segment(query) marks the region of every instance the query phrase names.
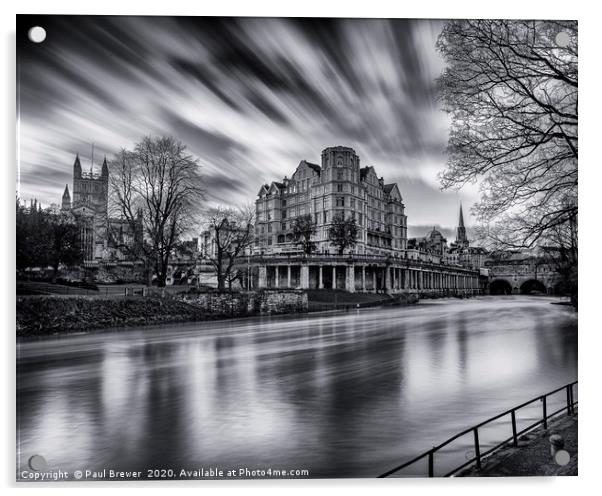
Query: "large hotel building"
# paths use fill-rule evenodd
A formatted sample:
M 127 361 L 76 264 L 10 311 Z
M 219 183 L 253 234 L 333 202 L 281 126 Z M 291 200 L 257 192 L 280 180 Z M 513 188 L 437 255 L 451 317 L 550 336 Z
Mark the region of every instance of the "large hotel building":
M 299 249 L 294 243 L 291 229 L 293 220 L 297 217 L 310 214 L 317 228 L 314 238 L 317 253 L 327 254 L 337 252 L 328 239 L 328 232 L 334 217 L 338 214 L 355 218 L 359 231 L 357 243 L 351 252 L 363 255 L 384 255 L 400 257 L 407 246 L 407 225 L 402 196 L 396 183 L 386 184 L 371 166 L 361 167 L 359 157 L 352 148 L 338 146 L 326 148 L 321 154 L 321 166 L 304 160 L 300 162 L 292 176 L 281 181 L 262 185 L 256 203 L 256 232 L 255 253 L 297 253 Z

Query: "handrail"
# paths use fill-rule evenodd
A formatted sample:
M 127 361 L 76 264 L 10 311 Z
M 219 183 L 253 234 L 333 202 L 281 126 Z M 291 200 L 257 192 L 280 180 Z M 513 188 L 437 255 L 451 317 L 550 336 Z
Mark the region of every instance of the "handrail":
M 444 477 L 452 476 L 460 470 L 476 462 L 477 467 L 481 468 L 482 459 L 511 441 L 516 448 L 518 444 L 518 437 L 541 424 L 547 429 L 547 423 L 548 419 L 566 410 L 568 416 L 575 413 L 575 406 L 578 402 L 574 401 L 573 388 L 579 381 L 574 381 L 552 391 L 534 398 L 466 429 L 452 436 L 440 444 L 402 464 L 378 476 L 378 478 L 385 478 L 407 467 L 428 456 L 428 477 L 434 477 L 434 454 L 457 439 L 471 432 L 474 436 L 475 456 L 447 473 Z M 509 414 L 511 415 L 513 435 L 488 450 L 481 453 L 478 434 L 478 429 Z M 516 411 L 538 401 L 542 401 L 543 413 L 542 419 L 517 432 L 516 427 Z M 551 413 L 547 413 L 547 397 L 557 393 L 566 389 L 567 405 Z

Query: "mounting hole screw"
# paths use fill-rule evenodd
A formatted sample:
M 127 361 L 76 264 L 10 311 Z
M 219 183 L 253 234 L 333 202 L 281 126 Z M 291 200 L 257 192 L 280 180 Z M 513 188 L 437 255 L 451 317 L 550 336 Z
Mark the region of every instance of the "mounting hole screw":
M 555 454 L 554 459 L 555 461 L 558 465 L 563 466 L 567 465 L 570 462 L 571 458 L 570 454 L 566 451 L 564 450 L 560 450 Z
M 565 31 L 561 31 L 556 35 L 555 40 L 556 44 L 558 47 L 565 48 L 569 45 L 570 39 L 570 35 Z
M 28 32 L 28 37 L 32 42 L 37 43 L 42 43 L 46 38 L 46 31 L 43 27 L 37 26 L 33 26 L 35 27 L 30 28 Z
M 42 471 L 46 469 L 47 467 L 47 463 L 44 457 L 36 454 L 36 455 L 31 456 L 28 461 L 28 464 L 31 469 L 35 471 Z

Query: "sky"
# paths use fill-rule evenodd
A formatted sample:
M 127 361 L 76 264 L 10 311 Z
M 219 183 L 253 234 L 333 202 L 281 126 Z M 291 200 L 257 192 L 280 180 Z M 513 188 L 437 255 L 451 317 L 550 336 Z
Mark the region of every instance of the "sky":
M 145 135 L 172 135 L 182 140 L 201 165 L 209 204 L 241 205 L 253 202 L 261 185 L 291 175 L 302 159 L 320 164 L 321 151 L 328 146 L 350 146 L 360 155 L 361 166 L 372 165 L 386 183 L 397 182 L 405 204 L 410 236 L 424 235 L 435 226 L 451 239 L 462 200 L 466 225 L 471 226 L 470 206 L 478 199 L 476 185 L 459 191 L 441 191 L 436 174 L 445 168 L 445 152 L 450 122 L 436 98 L 435 80 L 445 66 L 434 45 L 444 21 L 423 20 L 136 17 L 17 16 L 18 195 L 25 200 L 36 198 L 45 205 L 59 202 L 66 183 L 72 186 L 72 164 L 78 152 L 85 170 L 91 166 L 93 143 L 95 171 L 99 169 L 105 155 L 109 158 L 123 147 L 130 148 Z M 27 38 L 29 28 L 38 25 L 46 28 L 47 40 L 36 45 Z

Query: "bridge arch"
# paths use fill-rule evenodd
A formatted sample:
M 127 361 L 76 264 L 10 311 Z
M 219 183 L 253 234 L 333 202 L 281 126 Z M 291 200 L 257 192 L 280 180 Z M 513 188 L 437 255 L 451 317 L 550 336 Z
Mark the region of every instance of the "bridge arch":
M 489 290 L 490 294 L 495 295 L 509 295 L 513 293 L 512 284 L 508 280 L 499 278 L 493 280 L 489 285 Z
M 545 285 L 541 280 L 535 279 L 528 279 L 521 284 L 520 289 L 520 294 L 547 294 L 547 289 Z

